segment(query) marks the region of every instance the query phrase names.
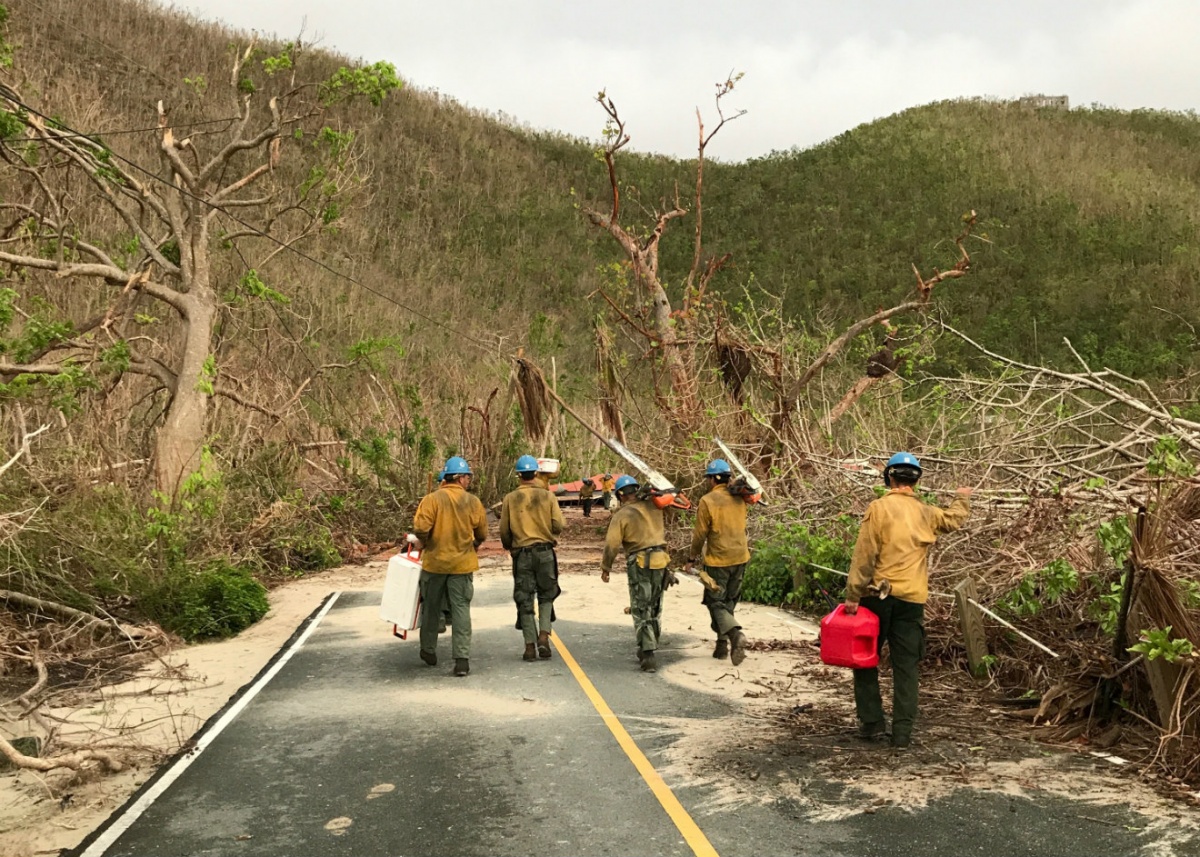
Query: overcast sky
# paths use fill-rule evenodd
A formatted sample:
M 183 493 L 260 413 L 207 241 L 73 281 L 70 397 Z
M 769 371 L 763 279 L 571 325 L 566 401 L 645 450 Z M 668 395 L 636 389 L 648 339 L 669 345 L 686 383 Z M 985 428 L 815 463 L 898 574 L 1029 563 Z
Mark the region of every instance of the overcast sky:
M 636 148 L 686 157 L 696 153 L 695 108 L 712 124 L 714 84 L 735 70 L 746 74 L 726 103 L 749 113 L 723 129 L 708 152 L 714 158 L 737 160 L 821 142 L 859 124 L 938 99 L 979 96 L 1013 98 L 1032 93 L 1069 95 L 1072 106 L 1100 104 L 1128 109 L 1143 107 L 1188 110 L 1200 107 L 1200 0 L 1037 0 L 938 2 L 923 0 L 832 0 L 812 2 L 777 0 L 628 2 L 624 0 L 336 0 L 180 0 L 178 5 L 201 16 L 291 39 L 302 27 L 324 47 L 366 61 L 390 60 L 410 85 L 440 92 L 478 109 L 505 113 L 523 124 L 596 139 L 605 119 L 593 98 L 602 87 L 616 101 Z

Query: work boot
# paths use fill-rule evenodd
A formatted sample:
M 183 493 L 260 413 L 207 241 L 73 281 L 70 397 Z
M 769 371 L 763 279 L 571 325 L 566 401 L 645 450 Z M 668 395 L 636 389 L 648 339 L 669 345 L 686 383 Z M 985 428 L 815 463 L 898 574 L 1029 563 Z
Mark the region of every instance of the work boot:
M 468 675 L 469 671 L 469 664 L 467 658 L 457 658 L 455 661 L 454 675 L 458 677 L 463 677 Z
M 645 672 L 656 672 L 656 660 L 654 651 L 643 651 L 639 653 L 639 658 L 641 662 L 641 670 Z
M 730 655 L 731 663 L 735 666 L 740 665 L 744 660 L 746 656 L 745 646 L 747 645 L 747 639 L 740 629 L 734 629 L 728 633 L 731 648 Z
M 897 735 L 893 734 L 891 741 L 892 748 L 899 751 L 905 751 L 910 747 L 911 737 L 907 735 Z
M 525 646 L 523 656 L 523 660 L 528 662 L 536 660 L 537 656 L 537 648 L 534 643 L 526 643 Z
M 428 652 L 424 650 L 420 650 L 419 654 L 422 661 L 430 666 L 435 666 L 437 663 L 437 657 L 436 652 Z
M 884 736 L 886 732 L 886 725 L 885 721 L 877 721 L 872 723 L 860 722 L 858 728 L 857 735 L 860 739 L 867 740 L 873 740 Z
M 723 637 L 717 640 L 715 648 L 713 652 L 713 657 L 717 659 L 725 659 L 729 654 L 729 643 L 727 639 Z
M 550 659 L 552 656 L 549 640 L 550 636 L 550 632 L 540 632 L 537 645 L 537 655 L 542 659 Z

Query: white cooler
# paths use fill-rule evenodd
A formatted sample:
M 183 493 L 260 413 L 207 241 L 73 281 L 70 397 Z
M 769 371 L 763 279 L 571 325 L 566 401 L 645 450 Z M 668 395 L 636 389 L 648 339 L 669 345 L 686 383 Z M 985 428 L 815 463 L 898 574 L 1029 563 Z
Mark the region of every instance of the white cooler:
M 384 586 L 380 616 L 382 620 L 393 625 L 393 634 L 407 640 L 407 632 L 418 628 L 421 607 L 420 590 L 421 559 L 419 551 L 415 551 L 410 543 L 408 552 L 392 557 L 389 561 Z

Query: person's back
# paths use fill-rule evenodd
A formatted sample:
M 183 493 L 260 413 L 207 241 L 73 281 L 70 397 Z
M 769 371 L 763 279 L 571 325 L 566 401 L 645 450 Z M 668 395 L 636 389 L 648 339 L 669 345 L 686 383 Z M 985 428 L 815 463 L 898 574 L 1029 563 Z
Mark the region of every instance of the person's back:
M 481 501 L 467 491 L 472 475 L 469 465 L 460 456 L 451 456 L 443 469 L 445 480 L 441 488 L 422 499 L 414 516 L 413 531 L 422 545 L 422 592 L 423 604 L 419 655 L 430 667 L 437 664 L 436 652 L 442 603 L 448 603 L 452 617 L 452 650 L 455 661 L 454 675 L 465 676 L 469 673 L 469 652 L 472 633 L 470 606 L 473 596 L 473 573 L 479 566 L 476 548 L 487 538 L 487 516 Z
M 526 482 L 503 497 L 500 527 L 501 542 L 507 551 L 542 544 L 555 545 L 557 537 L 564 529 L 564 519 L 556 497 L 533 482 Z
M 553 602 L 559 593 L 557 557 L 554 550 L 557 536 L 563 531 L 565 522 L 556 497 L 539 484 L 538 462 L 532 455 L 523 455 L 516 461 L 515 472 L 520 481 L 519 486 L 503 498 L 499 530 L 503 546 L 510 551 L 513 560 L 514 598 L 518 611 L 518 626 L 523 633 L 525 646 L 523 659 L 528 661 L 551 658 L 550 638 L 554 616 Z M 535 597 L 539 613 L 534 613 Z
M 879 617 L 879 650 L 888 645 L 893 677 L 892 746 L 902 749 L 909 746 L 918 710 L 919 663 L 924 653 L 924 607 L 928 597 L 928 552 L 939 534 L 958 529 L 969 515 L 971 488 L 959 488 L 954 502 L 946 509 L 927 504 L 913 492 L 922 472 L 919 460 L 909 452 L 898 452 L 890 458 L 882 474 L 890 491 L 870 504 L 863 519 L 852 556 L 844 607 L 846 613 L 855 614 L 861 605 Z M 886 724 L 876 667 L 854 669 L 855 702 L 860 737 L 872 739 L 886 735 Z M 890 594 L 872 595 L 885 580 L 890 586 Z
M 710 626 L 717 636 L 713 657 L 720 659 L 729 656 L 735 667 L 745 660 L 747 641 L 740 621 L 735 615 L 750 554 L 746 530 L 747 503 L 730 492 L 731 467 L 724 459 L 716 458 L 708 464 L 704 475 L 710 490 L 701 498 L 698 506 L 686 571 L 696 562 L 702 561 L 704 568 L 700 576 L 705 588 L 702 601 L 710 613 Z
M 423 568 L 433 573 L 458 574 L 473 572 L 479 568 L 475 545 L 486 537 L 486 512 L 480 500 L 459 484 L 449 483 L 423 498 L 414 517 L 414 532 L 425 545 L 422 560 Z
M 640 500 L 624 504 L 613 513 L 609 523 L 602 569 L 606 563 L 610 567 L 618 551 L 623 550 L 627 555 L 664 545 L 666 540 L 663 512 L 649 500 Z
M 662 599 L 670 556 L 666 551 L 663 513 L 650 499 L 636 500 L 639 484 L 630 476 L 624 475 L 615 483 L 615 492 L 621 505 L 610 518 L 601 564 L 601 581 L 609 582 L 612 565 L 619 551 L 625 550 L 627 582 L 630 595 L 630 613 L 633 620 L 641 670 L 649 672 L 656 671 L 655 652 L 658 644 Z
M 856 547 L 852 569 L 872 568 L 872 576 L 867 582 L 877 585 L 884 580 L 889 580 L 892 597 L 923 604 L 928 598 L 928 556 L 939 535 L 959 529 L 969 515 L 969 502 L 964 498 L 958 498 L 946 509 L 928 504 L 910 490 L 894 489 L 869 504 L 862 526 L 871 538 L 863 539 Z

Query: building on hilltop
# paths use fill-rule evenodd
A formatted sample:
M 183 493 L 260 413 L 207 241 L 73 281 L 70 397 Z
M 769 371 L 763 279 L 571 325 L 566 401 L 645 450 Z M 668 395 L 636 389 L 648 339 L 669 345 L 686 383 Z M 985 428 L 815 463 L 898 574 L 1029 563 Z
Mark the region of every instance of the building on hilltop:
M 1024 96 L 1019 99 L 1019 106 L 1024 109 L 1035 109 L 1048 108 L 1062 110 L 1069 110 L 1069 99 L 1068 95 L 1052 96 L 1041 94 Z

